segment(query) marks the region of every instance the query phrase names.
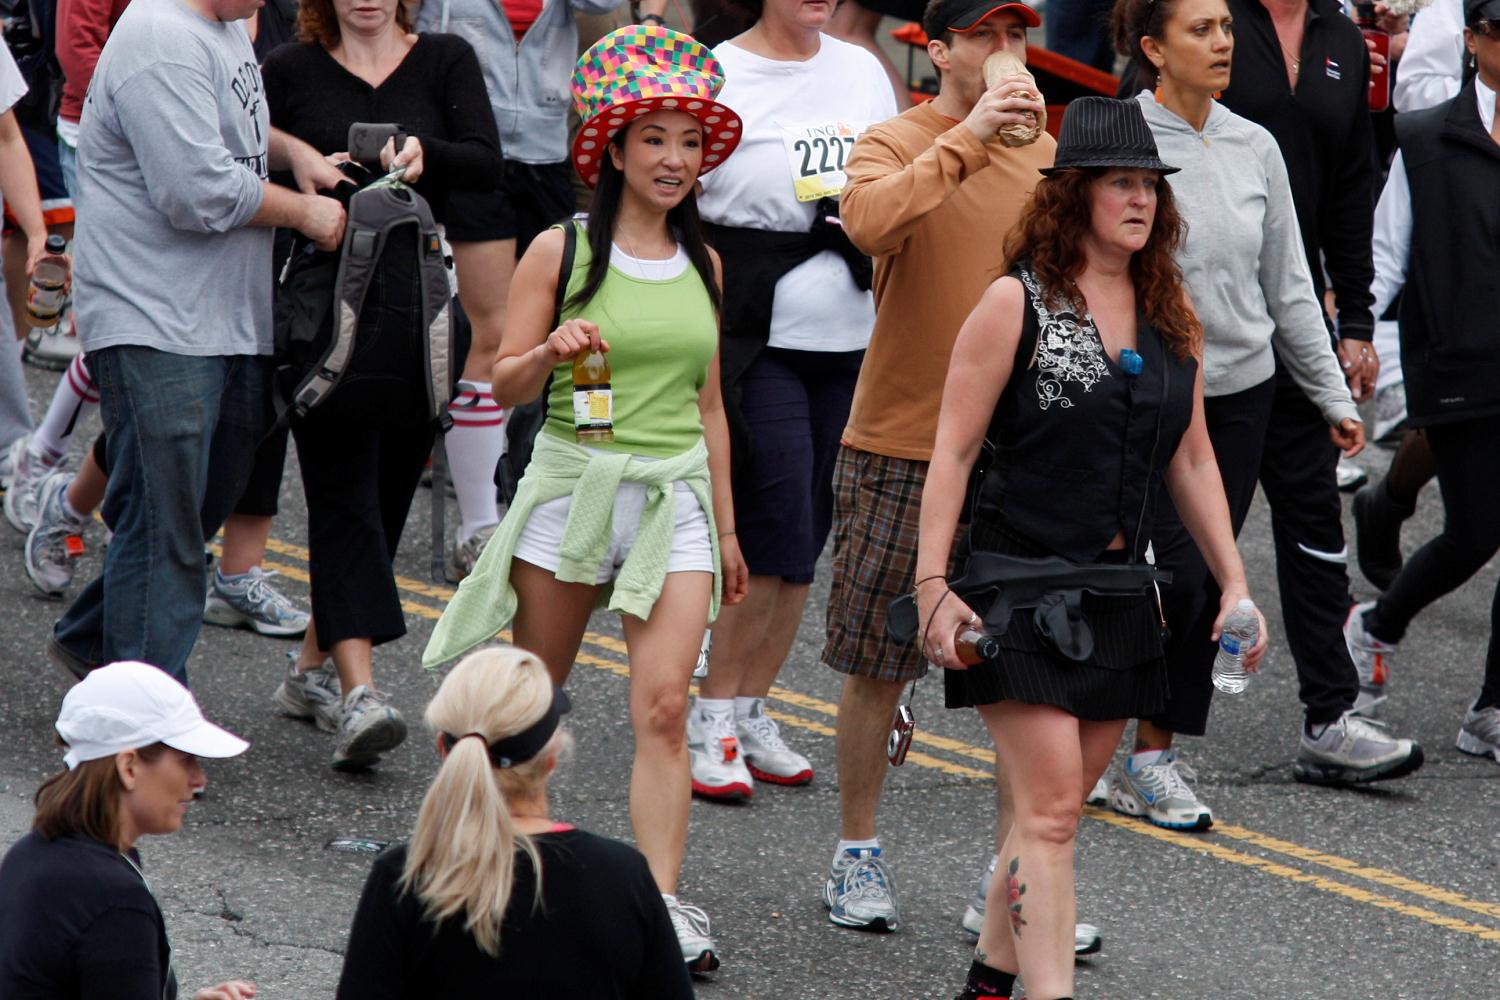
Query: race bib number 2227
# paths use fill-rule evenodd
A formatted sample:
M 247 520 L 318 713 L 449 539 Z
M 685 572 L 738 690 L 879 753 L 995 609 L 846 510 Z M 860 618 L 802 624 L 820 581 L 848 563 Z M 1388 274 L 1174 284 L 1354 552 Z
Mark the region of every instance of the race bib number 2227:
M 827 197 L 837 198 L 846 184 L 845 166 L 857 137 L 864 129 L 864 124 L 836 121 L 817 124 L 805 124 L 782 126 L 782 137 L 797 201 L 803 202 L 815 201 Z

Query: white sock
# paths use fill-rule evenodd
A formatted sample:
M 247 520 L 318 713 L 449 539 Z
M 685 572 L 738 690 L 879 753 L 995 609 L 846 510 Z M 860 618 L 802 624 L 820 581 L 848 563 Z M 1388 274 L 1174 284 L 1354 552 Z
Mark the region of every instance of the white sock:
M 737 721 L 747 719 L 752 715 L 763 700 L 763 698 L 738 696 L 734 700 L 734 714 Z
M 65 516 L 74 522 L 86 520 L 85 515 L 81 514 L 75 510 L 73 506 L 69 501 L 67 495 L 67 490 L 64 490 L 59 498 L 61 508 Z
M 866 840 L 840 840 L 836 846 L 834 856 L 835 865 L 841 856 L 846 852 L 852 855 L 864 850 L 880 851 L 880 845 L 878 837 Z
M 702 715 L 715 717 L 721 719 L 733 719 L 735 711 L 735 699 L 713 699 L 698 697 L 695 701 L 695 707 Z
M 72 360 L 57 387 L 44 417 L 33 432 L 29 447 L 31 453 L 49 464 L 55 464 L 67 452 L 67 441 L 79 423 L 88 416 L 99 402 L 99 394 L 86 365 L 84 355 L 79 354 Z
M 504 410 L 494 402 L 490 386 L 465 380 L 460 382 L 448 411 L 454 422 L 445 439 L 449 472 L 457 497 L 461 521 L 458 536 L 460 542 L 468 541 L 478 530 L 497 524 L 499 520 L 494 473 L 505 444 Z
M 1134 773 L 1146 766 L 1158 763 L 1171 750 L 1149 749 L 1131 753 L 1127 760 L 1127 766 L 1130 773 Z

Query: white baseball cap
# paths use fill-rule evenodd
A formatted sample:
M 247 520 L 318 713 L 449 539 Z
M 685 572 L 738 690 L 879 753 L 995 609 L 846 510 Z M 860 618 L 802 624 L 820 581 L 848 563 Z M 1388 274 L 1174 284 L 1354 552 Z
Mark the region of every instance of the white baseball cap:
M 55 728 L 68 747 L 64 760 L 70 770 L 82 763 L 160 742 L 190 755 L 209 758 L 230 758 L 247 750 L 249 743 L 205 719 L 193 695 L 183 685 L 157 667 L 137 661 L 119 661 L 94 670 L 67 692 Z

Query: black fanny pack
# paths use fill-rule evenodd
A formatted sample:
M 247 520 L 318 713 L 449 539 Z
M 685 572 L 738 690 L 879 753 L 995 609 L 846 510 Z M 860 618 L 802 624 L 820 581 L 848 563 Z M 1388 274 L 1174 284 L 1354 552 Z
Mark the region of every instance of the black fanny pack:
M 1159 585 L 1171 583 L 1172 574 L 1145 563 L 1079 564 L 1058 557 L 1028 558 L 978 550 L 969 556 L 962 575 L 949 582 L 950 589 L 981 614 L 985 632 L 996 637 L 1005 633 L 1016 610 L 1031 608 L 1037 632 L 1051 643 L 1060 655 L 1078 662 L 1087 662 L 1094 652 L 1094 635 L 1081 609 L 1084 592 L 1106 597 L 1132 597 L 1155 591 Z M 887 614 L 887 635 L 902 645 L 915 639 L 921 627 L 914 593 L 893 600 Z

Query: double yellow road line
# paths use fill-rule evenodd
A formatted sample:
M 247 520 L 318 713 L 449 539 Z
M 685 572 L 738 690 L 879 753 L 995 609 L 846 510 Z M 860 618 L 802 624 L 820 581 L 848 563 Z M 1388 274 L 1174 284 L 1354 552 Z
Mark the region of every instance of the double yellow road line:
M 1445 930 L 1500 944 L 1500 903 L 1482 900 L 1232 824 L 1216 822 L 1211 833 L 1187 833 L 1159 828 L 1105 809 L 1089 807 L 1084 810 L 1087 819 L 1352 901 L 1412 918 Z M 913 741 L 923 749 L 908 753 L 908 764 L 952 776 L 985 781 L 993 781 L 993 750 L 919 730 Z M 833 703 L 783 687 L 772 687 L 769 700 L 779 707 L 767 711 L 779 724 L 833 738 L 837 707 Z M 396 580 L 406 612 L 436 621 L 454 591 L 450 588 L 399 576 Z M 577 663 L 627 678 L 626 646 L 619 638 L 588 631 Z M 283 559 L 269 559 L 262 565 L 291 579 L 307 583 L 307 550 L 272 538 L 267 551 Z M 1475 922 L 1468 915 L 1484 918 L 1488 923 Z

